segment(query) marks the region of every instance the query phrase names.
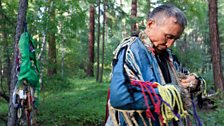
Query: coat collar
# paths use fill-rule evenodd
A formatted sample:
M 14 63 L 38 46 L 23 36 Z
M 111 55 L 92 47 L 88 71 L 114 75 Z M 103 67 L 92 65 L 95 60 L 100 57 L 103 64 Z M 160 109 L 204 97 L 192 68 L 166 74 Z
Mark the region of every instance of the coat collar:
M 142 30 L 139 34 L 139 37 L 140 39 L 146 47 L 149 52 L 152 52 L 153 55 L 155 55 L 155 48 L 154 50 L 153 45 L 151 41 L 148 37 L 146 33 L 143 31 Z

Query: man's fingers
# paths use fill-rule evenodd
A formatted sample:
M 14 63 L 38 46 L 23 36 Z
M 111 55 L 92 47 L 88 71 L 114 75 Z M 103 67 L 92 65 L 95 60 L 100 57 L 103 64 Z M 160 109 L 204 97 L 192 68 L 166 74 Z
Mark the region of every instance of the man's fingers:
M 183 83 L 188 83 L 190 82 L 186 79 L 181 79 L 180 81 Z
M 189 87 L 189 83 L 186 83 L 182 82 L 181 84 L 183 88 L 185 88 Z

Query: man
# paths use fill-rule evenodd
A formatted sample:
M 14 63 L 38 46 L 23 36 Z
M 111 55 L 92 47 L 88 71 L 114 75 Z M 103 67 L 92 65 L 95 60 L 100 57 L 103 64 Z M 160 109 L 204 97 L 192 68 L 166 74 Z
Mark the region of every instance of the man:
M 159 103 L 160 107 L 166 103 L 164 92 L 167 92 L 172 99 L 176 98 L 180 94 L 185 105 L 185 108 L 189 107 L 191 103 L 189 99 L 190 94 L 198 92 L 201 93 L 203 82 L 201 78 L 194 74 L 191 74 L 180 65 L 176 58 L 169 49 L 182 34 L 187 24 L 186 18 L 182 11 L 173 5 L 169 4 L 165 4 L 156 8 L 150 13 L 149 13 L 145 30 L 139 33 L 138 37 L 130 37 L 121 42 L 114 52 L 113 67 L 110 89 L 110 99 L 109 101 L 112 107 L 125 110 L 147 110 L 145 116 L 152 118 L 152 122 L 147 122 L 153 124 L 153 126 L 158 126 L 166 122 L 170 125 L 172 123 L 176 125 L 180 124 L 180 120 L 164 120 L 165 116 L 161 116 L 162 109 L 158 110 L 156 104 L 159 100 L 164 102 Z M 170 100 L 169 104 L 173 104 L 172 108 L 174 115 L 179 113 L 176 111 L 179 110 L 178 105 L 172 100 Z M 121 125 L 126 125 L 121 114 L 118 117 Z M 171 84 L 172 90 L 164 87 L 170 87 Z M 172 93 L 172 91 L 178 91 L 178 93 Z M 160 99 L 155 99 L 157 95 Z M 142 125 L 142 122 L 137 122 L 141 125 Z

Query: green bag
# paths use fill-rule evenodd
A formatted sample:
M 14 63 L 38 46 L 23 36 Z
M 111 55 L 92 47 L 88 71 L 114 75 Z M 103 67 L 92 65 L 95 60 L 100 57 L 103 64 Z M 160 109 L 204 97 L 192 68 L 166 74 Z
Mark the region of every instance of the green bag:
M 26 32 L 25 31 L 22 35 L 21 33 L 20 39 L 18 44 L 19 50 L 19 63 L 20 68 L 18 76 L 18 81 L 17 86 L 20 87 L 23 82 L 23 80 L 26 80 L 34 89 L 35 90 L 34 97 L 38 98 L 40 89 L 39 78 L 39 72 L 40 72 L 37 60 L 36 61 L 36 56 L 35 51 L 36 47 L 35 42 L 31 36 Z M 38 100 L 37 98 L 36 100 Z

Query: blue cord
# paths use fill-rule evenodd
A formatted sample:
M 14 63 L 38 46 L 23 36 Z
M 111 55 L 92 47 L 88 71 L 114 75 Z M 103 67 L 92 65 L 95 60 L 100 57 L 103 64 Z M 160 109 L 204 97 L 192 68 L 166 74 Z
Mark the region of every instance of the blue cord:
M 191 95 L 192 102 L 193 112 L 195 119 L 194 117 L 196 124 L 196 126 L 202 126 L 202 124 L 198 115 L 197 114 L 195 105 L 193 95 Z

